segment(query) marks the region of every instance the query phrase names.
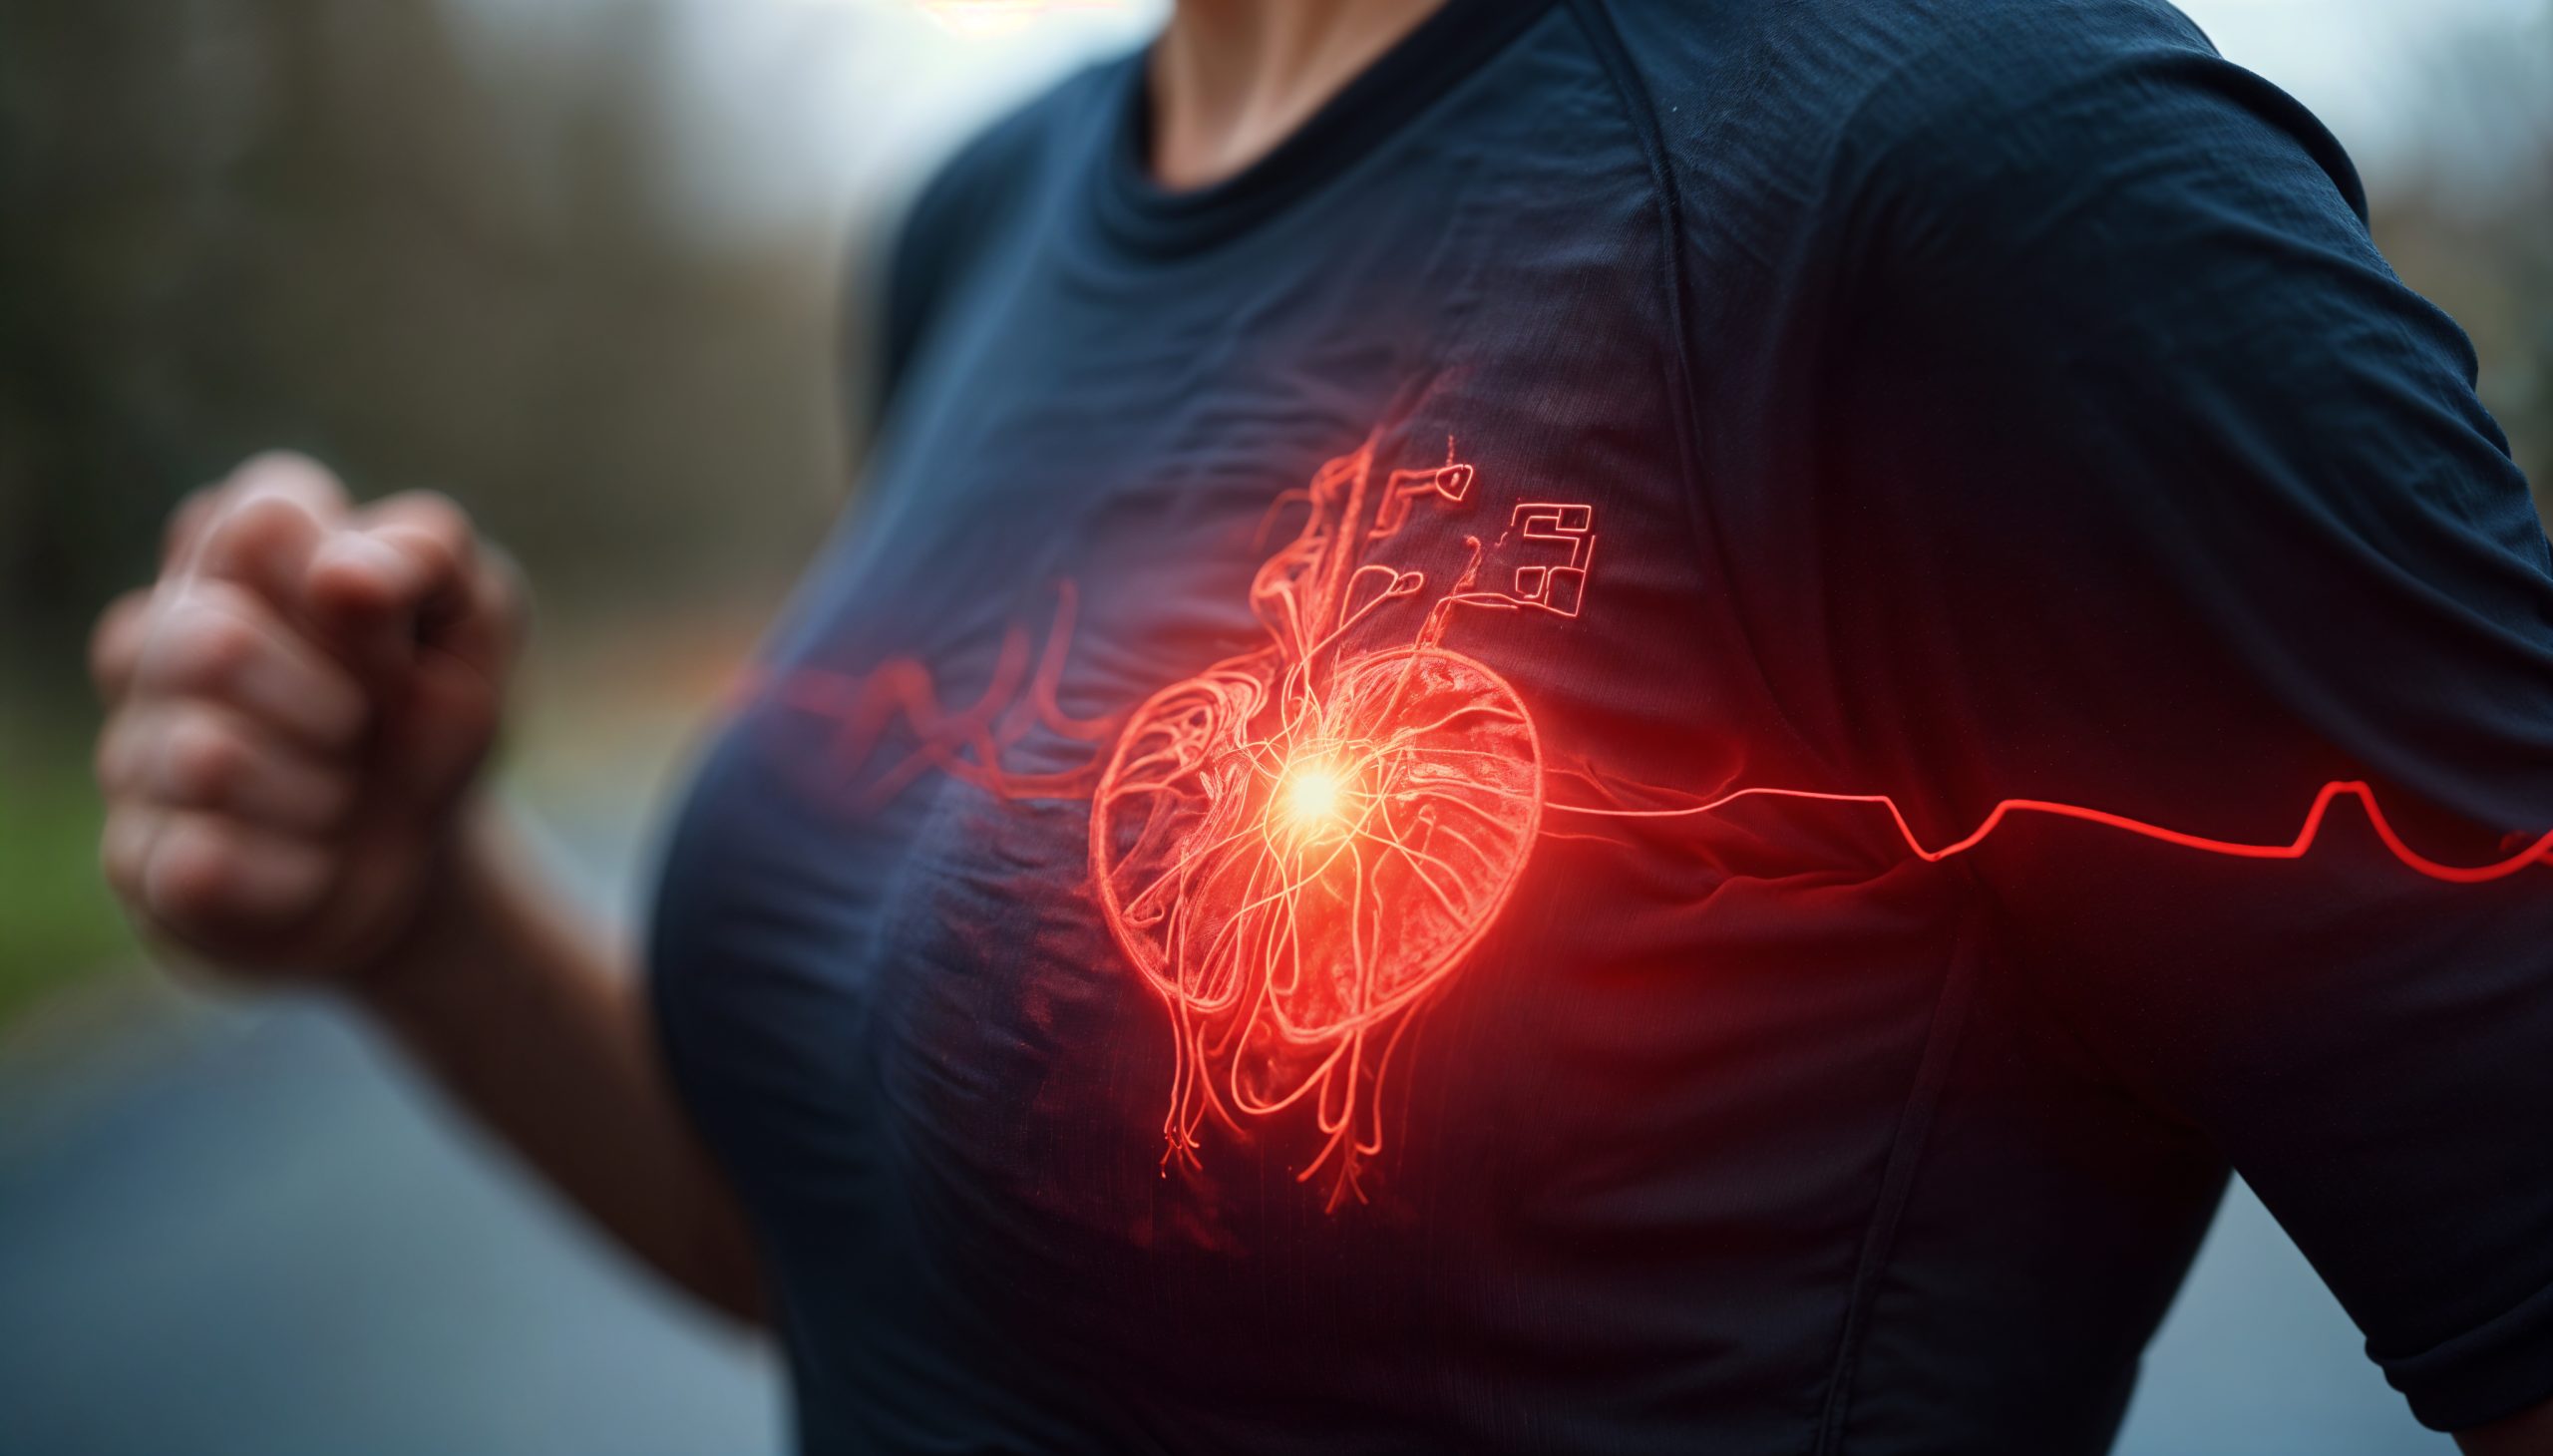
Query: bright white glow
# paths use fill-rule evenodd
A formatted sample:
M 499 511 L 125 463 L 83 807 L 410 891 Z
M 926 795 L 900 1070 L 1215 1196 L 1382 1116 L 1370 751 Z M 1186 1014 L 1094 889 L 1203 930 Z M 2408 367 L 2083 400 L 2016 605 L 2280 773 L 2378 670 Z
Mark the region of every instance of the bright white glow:
M 1118 11 L 1126 9 L 1126 0 L 913 0 L 922 11 L 955 35 L 974 39 L 1010 35 L 1058 11 Z
M 1283 802 L 1286 815 L 1300 830 L 1316 829 L 1340 817 L 1345 793 L 1344 786 L 1334 771 L 1322 765 L 1307 765 L 1293 770 L 1285 780 Z

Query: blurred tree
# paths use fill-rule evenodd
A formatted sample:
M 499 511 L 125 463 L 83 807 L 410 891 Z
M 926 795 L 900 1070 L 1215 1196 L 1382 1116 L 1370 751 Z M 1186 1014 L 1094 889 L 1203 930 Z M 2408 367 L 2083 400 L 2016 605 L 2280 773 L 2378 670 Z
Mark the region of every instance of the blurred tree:
M 425 484 L 459 495 L 527 558 L 553 610 L 665 606 L 743 588 L 765 598 L 802 552 L 842 478 L 834 407 L 831 208 L 744 237 L 683 226 L 671 159 L 680 121 L 665 114 L 673 0 L 560 8 L 547 45 L 500 44 L 446 0 L 14 0 L 0 8 L 0 652 L 57 680 L 98 602 L 145 572 L 160 521 L 174 499 L 256 448 L 287 443 L 325 456 L 368 493 Z
M 2546 4 L 2538 21 L 2512 38 L 2503 28 L 2450 35 L 2428 61 L 2428 112 L 2417 120 L 2424 164 L 2373 199 L 2372 222 L 2378 242 L 2405 280 L 2456 318 L 2471 337 L 2481 360 L 2481 396 L 2505 429 L 2548 520 L 2553 520 L 2553 4 Z

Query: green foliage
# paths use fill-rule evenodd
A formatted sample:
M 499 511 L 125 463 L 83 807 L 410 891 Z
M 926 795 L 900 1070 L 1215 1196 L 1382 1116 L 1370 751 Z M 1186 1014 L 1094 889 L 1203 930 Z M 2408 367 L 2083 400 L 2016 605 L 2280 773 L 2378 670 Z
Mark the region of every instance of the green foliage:
M 2424 164 L 2372 200 L 2375 238 L 2404 280 L 2454 317 L 2470 336 L 2480 359 L 2479 393 L 2510 438 L 2512 451 L 2534 488 L 2539 506 L 2553 520 L 2553 2 L 2512 44 L 2506 35 L 2480 32 L 2448 38 L 2427 60 L 2427 104 L 2417 129 L 2427 154 Z
M 135 957 L 135 941 L 96 869 L 101 809 L 87 772 L 87 751 L 67 726 L 0 739 L 0 1024 L 57 986 Z

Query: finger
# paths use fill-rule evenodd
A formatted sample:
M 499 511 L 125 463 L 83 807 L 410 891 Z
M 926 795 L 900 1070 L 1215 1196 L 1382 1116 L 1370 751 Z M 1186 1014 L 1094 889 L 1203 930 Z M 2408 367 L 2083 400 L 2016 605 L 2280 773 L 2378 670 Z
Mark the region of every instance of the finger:
M 150 707 L 127 707 L 110 716 L 99 736 L 92 761 L 95 780 L 109 801 L 141 794 L 151 756 L 152 736 L 159 714 Z
M 344 824 L 356 795 L 350 775 L 304 753 L 236 713 L 205 703 L 183 701 L 126 713 L 110 729 L 100 749 L 99 779 L 111 797 L 144 799 L 164 808 L 219 811 L 254 826 L 318 835 Z
M 481 609 L 477 585 L 480 566 L 475 529 L 458 506 L 438 494 L 419 492 L 390 497 L 361 512 L 312 561 L 304 593 L 315 615 L 367 662 L 405 663 L 420 642 L 461 631 L 484 630 L 471 622 Z
M 444 497 L 421 493 L 386 500 L 373 515 L 373 532 L 394 544 L 451 561 L 456 590 L 427 602 L 418 619 L 418 642 L 456 659 L 476 675 L 492 683 L 501 677 L 521 632 L 526 599 L 521 571 L 511 554 L 480 540 L 466 515 Z
M 129 688 L 148 633 L 154 591 L 139 587 L 116 598 L 103 611 L 91 636 L 90 665 L 93 681 L 102 700 L 111 704 L 120 700 Z
M 322 846 L 197 810 L 168 812 L 151 839 L 139 878 L 138 906 L 150 918 L 185 937 L 214 939 L 271 932 L 305 920 L 321 907 L 331 879 L 332 855 Z
M 161 568 L 164 573 L 179 569 L 191 555 L 205 528 L 218 513 L 223 484 L 215 483 L 191 490 L 173 509 L 164 530 Z
M 424 603 L 440 589 L 432 577 L 435 564 L 361 530 L 335 532 L 313 556 L 302 592 L 313 623 L 335 654 L 376 678 L 406 670 L 415 656 L 418 619 Z
M 329 528 L 315 512 L 289 494 L 255 491 L 225 494 L 215 516 L 203 530 L 194 551 L 181 566 L 176 579 L 182 582 L 224 581 L 261 596 L 274 610 L 291 618 L 304 614 L 301 585 L 310 558 L 329 534 Z
M 349 506 L 343 487 L 333 474 L 310 457 L 287 451 L 267 451 L 246 459 L 221 481 L 188 493 L 173 511 L 164 539 L 163 573 L 193 569 L 214 527 L 233 525 L 240 508 L 251 500 L 272 499 L 298 507 L 323 523 L 332 523 L 344 517 Z
M 370 710 L 362 689 L 341 665 L 323 654 L 261 599 L 226 581 L 204 580 L 167 589 L 171 598 L 155 613 L 134 674 L 135 693 L 167 698 L 197 698 L 228 706 L 310 748 L 324 752 L 343 751 L 359 740 Z
M 166 812 L 148 804 L 127 802 L 115 805 L 108 813 L 100 837 L 100 869 L 111 888 L 130 905 L 140 910 L 143 897 L 143 875 Z
M 526 632 L 529 599 L 521 569 L 510 552 L 481 542 L 468 582 L 464 609 L 444 619 L 425 623 L 424 643 L 450 657 L 491 686 L 501 684 Z
M 350 509 L 349 498 L 336 474 L 308 455 L 286 450 L 270 450 L 254 455 L 237 466 L 222 486 L 228 494 L 281 497 L 332 523 L 342 519 Z
M 512 561 L 503 552 L 483 547 L 469 584 L 468 607 L 436 623 L 428 623 L 416 646 L 413 668 L 399 686 L 400 711 L 384 719 L 384 741 L 388 751 L 412 767 L 411 783 L 429 799 L 468 779 L 487 750 L 505 697 L 505 683 L 519 636 L 524 599 Z

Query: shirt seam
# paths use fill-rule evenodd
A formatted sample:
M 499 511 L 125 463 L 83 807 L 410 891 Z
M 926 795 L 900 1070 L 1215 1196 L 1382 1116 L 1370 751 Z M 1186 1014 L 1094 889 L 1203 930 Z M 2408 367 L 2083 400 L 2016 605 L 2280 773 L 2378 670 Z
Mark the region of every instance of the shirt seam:
M 1666 346 L 1675 408 L 1675 431 L 1688 545 L 1700 560 L 1709 561 L 1720 554 L 1704 522 L 1700 390 L 1692 355 L 1690 321 L 1694 313 L 1691 278 L 1684 254 L 1682 191 L 1654 102 L 1605 0 L 1569 0 L 1566 7 L 1613 88 L 1623 118 L 1647 168 L 1659 250 L 1660 291 L 1666 314 Z M 1772 715 L 1792 744 L 1821 771 L 1835 777 L 1836 765 L 1819 740 L 1809 735 L 1763 676 L 1750 651 L 1749 666 Z
M 1811 1449 L 1815 1456 L 1837 1456 L 1842 1450 L 1878 1290 L 1892 1263 L 1899 1225 L 1911 1204 L 1933 1120 L 1939 1111 L 1981 972 L 1983 907 L 1973 898 L 1967 902 L 1951 957 L 1927 1025 L 1919 1060 L 1889 1138 L 1887 1159 L 1859 1249 Z
M 1814 1456 L 1831 1456 L 1840 1448 L 1871 1304 L 1892 1251 L 1897 1225 L 1910 1201 L 1922 1149 L 1947 1078 L 1976 978 L 1983 903 L 1974 895 L 1965 897 L 1960 929 L 1927 1025 L 1918 1064 L 1891 1132 L 1880 1186 L 1859 1243 L 1833 1358 L 1811 1431 Z M 1570 0 L 1569 10 L 1614 89 L 1628 125 L 1648 169 L 1658 232 L 1672 387 L 1681 404 L 1675 424 L 1690 546 L 1704 557 L 1713 553 L 1701 513 L 1700 403 L 1690 349 L 1691 284 L 1682 249 L 1682 196 L 1653 102 L 1603 0 Z M 1766 685 L 1765 701 L 1794 742 L 1816 762 L 1832 770 L 1826 756 Z

